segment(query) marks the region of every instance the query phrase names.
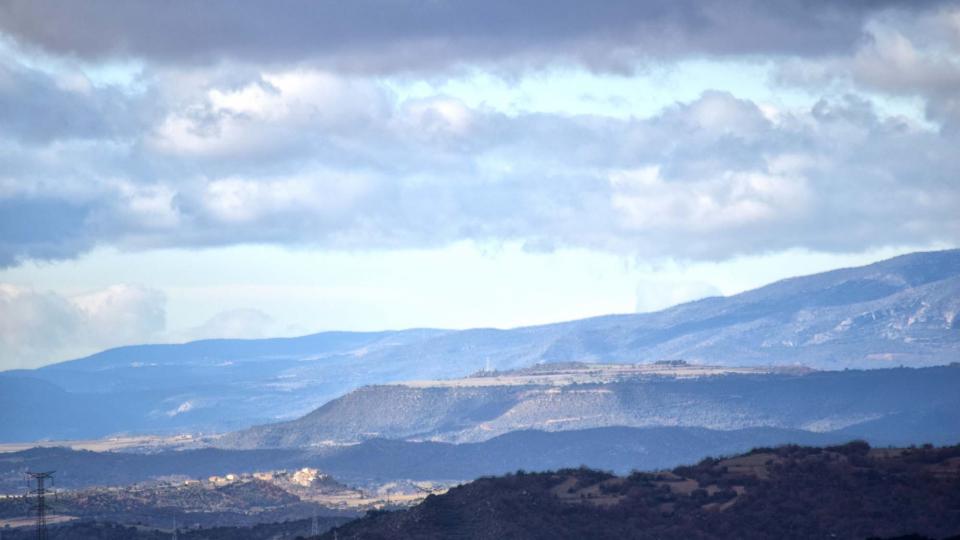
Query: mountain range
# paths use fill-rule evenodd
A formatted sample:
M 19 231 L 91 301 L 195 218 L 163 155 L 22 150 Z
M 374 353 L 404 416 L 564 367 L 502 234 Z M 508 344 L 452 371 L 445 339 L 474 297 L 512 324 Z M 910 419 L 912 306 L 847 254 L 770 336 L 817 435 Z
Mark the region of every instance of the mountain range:
M 503 330 L 495 329 L 447 330 L 425 329 L 363 333 L 329 332 L 296 338 L 256 340 L 208 340 L 176 345 L 143 345 L 119 348 L 33 370 L 0 372 L 0 442 L 97 437 L 122 433 L 221 432 L 297 418 L 356 388 L 400 381 L 462 377 L 487 367 L 507 371 L 543 363 L 590 362 L 635 364 L 683 358 L 690 363 L 723 366 L 807 366 L 818 369 L 918 367 L 948 364 L 960 356 L 960 250 L 908 254 L 866 266 L 789 279 L 733 296 L 708 298 L 653 313 L 614 315 L 547 325 Z
M 370 386 L 353 391 L 298 419 L 250 428 L 216 439 L 215 444 L 230 448 L 297 448 L 354 443 L 371 438 L 438 441 L 458 443 L 483 441 L 518 430 L 560 431 L 619 426 L 643 428 L 660 427 L 696 427 L 722 431 L 764 428 L 833 434 L 835 439 L 865 438 L 879 444 L 908 444 L 914 442 L 957 443 L 960 437 L 960 362 L 941 367 L 830 371 L 776 370 L 733 370 L 674 364 L 655 371 L 649 366 L 630 367 L 591 364 L 556 365 L 473 378 Z

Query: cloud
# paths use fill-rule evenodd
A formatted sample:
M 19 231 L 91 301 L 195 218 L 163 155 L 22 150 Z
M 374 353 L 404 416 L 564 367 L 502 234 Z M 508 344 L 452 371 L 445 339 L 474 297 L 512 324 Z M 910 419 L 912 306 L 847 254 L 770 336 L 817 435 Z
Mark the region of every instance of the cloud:
M 676 281 L 659 279 L 644 281 L 638 284 L 636 294 L 636 312 L 641 313 L 651 312 L 674 306 L 682 303 L 713 296 L 721 296 L 721 291 L 716 287 L 707 283 L 696 281 Z
M 606 3 L 586 9 L 582 3 L 534 4 L 535 11 L 498 3 L 402 2 L 392 3 L 334 3 L 327 9 L 285 10 L 259 3 L 207 3 L 189 18 L 179 3 L 158 9 L 153 2 L 85 5 L 85 25 L 66 24 L 79 8 L 73 3 L 7 2 L 1 7 L 0 28 L 21 44 L 0 56 L 0 243 L 0 268 L 28 259 L 60 260 L 103 245 L 132 250 L 262 243 L 343 250 L 435 247 L 462 240 L 590 249 L 639 256 L 710 260 L 796 248 L 823 251 L 859 251 L 889 245 L 954 243 L 960 234 L 957 216 L 960 130 L 953 130 L 960 37 L 958 10 L 940 3 L 852 2 L 841 3 L 735 2 Z M 458 63 L 517 62 L 563 58 L 592 67 L 707 53 L 763 59 L 782 54 L 781 83 L 811 87 L 845 81 L 812 107 L 788 109 L 712 90 L 643 118 L 500 111 L 441 94 L 406 97 L 383 72 L 412 69 L 444 70 Z M 144 59 L 135 92 L 84 76 L 84 63 L 119 57 Z M 937 127 L 879 112 L 859 90 L 921 97 Z M 175 21 L 209 30 L 172 39 Z M 33 58 L 33 45 L 59 56 Z M 259 47 L 260 32 L 277 40 Z M 351 30 L 321 31 L 336 22 Z
M 223 338 L 254 339 L 270 337 L 275 337 L 284 332 L 277 321 L 262 311 L 255 309 L 234 309 L 218 313 L 200 325 L 182 332 L 174 333 L 171 337 L 172 341 L 182 342 L 202 339 Z
M 118 88 L 110 86 L 95 88 L 82 71 L 69 69 L 47 72 L 29 67 L 17 61 L 13 54 L 0 47 L 0 134 L 31 144 L 45 143 L 55 139 L 102 139 L 121 138 L 130 136 L 143 126 L 150 109 Z
M 358 0 L 322 4 L 297 0 L 270 2 L 214 0 L 198 5 L 137 0 L 123 3 L 13 0 L 0 5 L 0 30 L 21 42 L 60 55 L 86 59 L 139 58 L 162 64 L 207 64 L 230 59 L 270 64 L 311 62 L 338 71 L 378 73 L 441 68 L 466 63 L 504 62 L 522 65 L 567 60 L 606 70 L 623 70 L 642 58 L 674 58 L 685 55 L 747 55 L 780 54 L 814 56 L 849 50 L 860 38 L 863 21 L 889 9 L 921 11 L 944 2 L 853 1 L 843 2 L 653 0 L 645 2 L 622 0 L 590 4 L 574 0 L 553 0 L 444 2 Z
M 137 286 L 119 285 L 75 296 L 66 296 L 8 284 L 0 284 L 0 355 L 4 360 L 2 369 L 29 368 L 94 352 L 109 347 L 150 341 L 158 338 L 165 325 L 164 295 L 155 290 Z
M 468 239 L 484 242 L 517 241 L 532 245 L 579 247 L 640 256 L 716 259 L 795 248 L 823 251 L 858 251 L 882 246 L 950 242 L 960 236 L 957 135 L 933 130 L 905 118 L 881 116 L 868 99 L 852 96 L 820 101 L 806 110 L 779 110 L 722 92 L 708 91 L 695 100 L 676 104 L 647 119 L 531 113 L 508 115 L 481 106 L 473 108 L 446 96 L 402 100 L 375 81 L 296 68 L 193 93 L 139 141 L 126 144 L 68 140 L 20 149 L 19 158 L 6 156 L 17 175 L 0 176 L 1 264 L 12 265 L 25 258 L 56 259 L 77 255 L 97 245 L 142 249 L 265 243 L 338 249 L 420 248 Z M 180 119 L 180 130 L 164 131 L 170 117 Z M 183 110 L 212 112 L 184 116 Z
M 82 335 L 81 340 L 95 344 L 140 343 L 158 337 L 158 333 L 165 328 L 165 298 L 162 292 L 140 286 L 122 285 L 115 285 L 107 288 L 70 297 L 69 302 L 79 310 Z
M 947 5 L 939 9 L 895 17 L 880 17 L 866 24 L 863 39 L 853 51 L 818 59 L 797 59 L 786 63 L 780 68 L 779 79 L 786 84 L 822 87 L 847 84 L 862 89 L 889 95 L 922 98 L 927 118 L 952 131 L 960 129 L 960 48 L 960 9 L 954 5 Z
M 37 367 L 54 362 L 80 357 L 106 349 L 130 344 L 177 342 L 216 338 L 240 338 L 251 339 L 303 333 L 303 329 L 285 326 L 261 311 L 254 309 L 235 309 L 217 313 L 202 324 L 182 331 L 168 331 L 166 324 L 166 296 L 158 290 L 140 286 L 120 284 L 80 294 L 66 295 L 0 282 L 0 370 Z
M 16 197 L 0 199 L 0 266 L 10 266 L 18 263 L 21 258 L 27 257 L 41 259 L 62 259 L 71 257 L 91 247 L 93 243 L 85 229 L 85 220 L 91 208 L 54 198 L 33 199 Z
M 610 205 L 621 215 L 624 228 L 642 231 L 650 231 L 668 234 L 683 230 L 710 235 L 729 229 L 735 229 L 793 219 L 806 213 L 812 195 L 803 177 L 778 176 L 756 171 L 746 172 L 725 172 L 707 179 L 681 183 L 668 182 L 660 175 L 659 167 L 654 166 L 612 174 L 610 180 L 614 190 Z

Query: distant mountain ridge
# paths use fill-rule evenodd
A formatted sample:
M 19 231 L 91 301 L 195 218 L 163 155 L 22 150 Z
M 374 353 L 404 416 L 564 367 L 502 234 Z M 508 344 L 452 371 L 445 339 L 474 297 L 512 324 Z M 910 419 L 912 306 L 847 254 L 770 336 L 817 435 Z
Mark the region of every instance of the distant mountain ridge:
M 116 433 L 224 431 L 301 416 L 330 400 L 360 386 L 406 380 L 460 377 L 489 365 L 497 369 L 512 369 L 535 364 L 572 361 L 632 363 L 681 358 L 690 361 L 728 366 L 805 365 L 820 369 L 943 365 L 960 358 L 960 250 L 908 254 L 866 266 L 788 279 L 731 297 L 703 299 L 654 313 L 615 315 L 511 330 L 479 329 L 456 331 L 428 329 L 366 333 L 330 332 L 297 338 L 258 340 L 209 340 L 179 345 L 146 345 L 113 349 L 87 357 L 41 368 L 0 373 L 0 441 L 97 437 Z
M 570 377 L 569 370 L 560 370 L 555 379 L 502 376 L 485 385 L 480 378 L 431 384 L 427 383 L 366 386 L 330 402 L 298 420 L 254 427 L 224 436 L 214 443 L 226 448 L 273 448 L 314 447 L 330 444 L 348 444 L 370 438 L 464 442 L 478 442 L 518 430 L 564 431 L 617 426 L 642 427 L 694 427 L 722 430 L 769 428 L 870 438 L 874 441 L 960 443 L 960 363 L 942 367 L 784 373 L 723 373 L 693 376 L 700 369 L 694 366 L 677 370 L 675 374 L 635 375 L 608 380 L 600 367 L 593 371 L 598 382 Z

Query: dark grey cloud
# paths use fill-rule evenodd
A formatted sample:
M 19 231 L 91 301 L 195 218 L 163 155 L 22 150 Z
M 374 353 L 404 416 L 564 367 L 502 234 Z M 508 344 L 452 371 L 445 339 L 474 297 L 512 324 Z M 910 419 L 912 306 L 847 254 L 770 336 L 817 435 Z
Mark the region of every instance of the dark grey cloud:
M 853 88 L 895 96 L 918 98 L 923 100 L 926 117 L 948 131 L 960 131 L 960 4 L 952 3 L 949 7 L 894 17 L 890 14 L 879 16 L 867 25 L 862 42 L 849 54 L 837 54 L 826 58 L 795 60 L 779 65 L 778 78 L 787 85 L 804 86 L 822 91 L 825 87 L 846 85 Z
M 132 0 L 128 1 L 10 0 L 0 4 L 0 30 L 24 44 L 38 46 L 52 53 L 90 59 L 133 57 L 166 64 L 209 63 L 225 59 L 281 63 L 311 61 L 346 70 L 376 72 L 435 68 L 460 63 L 515 59 L 522 62 L 581 61 L 597 69 L 627 69 L 639 59 L 691 55 L 759 55 L 776 54 L 816 56 L 848 51 L 861 39 L 863 22 L 880 11 L 894 9 L 917 11 L 943 2 L 864 0 L 842 2 L 779 0 L 676 0 L 583 2 L 579 0 L 489 0 L 464 2 L 404 0 L 296 1 L 212 0 L 205 2 Z
M 81 86 L 90 84 L 84 79 L 57 81 L 48 74 L 35 70 L 29 69 L 0 57 L 0 132 L 27 143 L 44 143 L 57 138 L 84 138 L 99 139 L 129 135 L 136 130 L 136 122 L 144 112 L 116 89 L 101 89 L 95 92 L 88 88 L 70 88 L 70 84 Z
M 26 258 L 47 259 L 63 259 L 72 257 L 94 245 L 87 219 L 91 211 L 91 207 L 57 199 L 54 194 L 47 198 L 37 199 L 20 197 L 0 199 L 0 266 L 12 266 Z

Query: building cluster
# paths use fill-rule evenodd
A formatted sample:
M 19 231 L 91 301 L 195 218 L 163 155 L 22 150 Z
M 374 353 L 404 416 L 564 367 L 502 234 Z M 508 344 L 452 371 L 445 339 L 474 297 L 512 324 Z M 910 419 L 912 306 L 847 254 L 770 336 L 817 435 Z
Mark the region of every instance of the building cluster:
M 294 471 L 283 470 L 237 474 L 231 473 L 221 476 L 214 475 L 207 478 L 208 483 L 219 487 L 241 481 L 258 480 L 266 482 L 288 482 L 303 487 L 309 487 L 319 482 L 330 480 L 330 476 L 314 468 L 305 467 Z M 188 482 L 197 482 L 188 480 L 183 484 L 188 486 Z

